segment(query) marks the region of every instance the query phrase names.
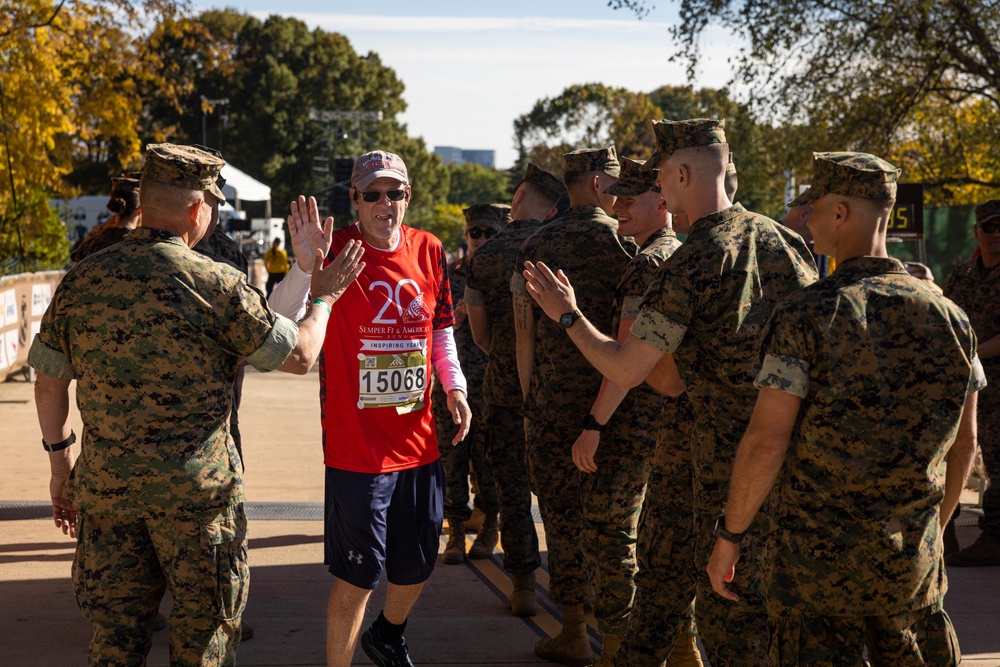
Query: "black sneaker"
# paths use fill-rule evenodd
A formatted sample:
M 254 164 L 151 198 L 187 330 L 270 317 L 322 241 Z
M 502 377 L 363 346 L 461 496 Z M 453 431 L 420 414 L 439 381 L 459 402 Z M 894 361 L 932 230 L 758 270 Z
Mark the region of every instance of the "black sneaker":
M 379 667 L 414 667 L 408 653 L 407 645 L 403 636 L 393 643 L 386 643 L 381 640 L 374 623 L 361 635 L 361 646 L 366 655 Z

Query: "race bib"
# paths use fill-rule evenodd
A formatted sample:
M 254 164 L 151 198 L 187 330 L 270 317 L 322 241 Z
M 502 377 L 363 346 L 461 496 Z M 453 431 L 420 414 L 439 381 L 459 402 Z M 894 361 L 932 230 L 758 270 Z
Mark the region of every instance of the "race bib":
M 428 383 L 427 372 L 427 358 L 424 350 L 383 352 L 367 351 L 358 354 L 360 364 L 358 409 L 373 408 L 395 407 L 398 413 L 406 413 L 423 407 L 423 397 Z

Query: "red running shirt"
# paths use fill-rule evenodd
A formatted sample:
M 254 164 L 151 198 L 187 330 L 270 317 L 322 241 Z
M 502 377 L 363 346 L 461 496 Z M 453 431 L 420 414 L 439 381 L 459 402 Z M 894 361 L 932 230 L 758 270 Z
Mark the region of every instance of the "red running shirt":
M 415 468 L 439 459 L 435 426 L 430 408 L 432 331 L 454 325 L 453 308 L 445 254 L 438 239 L 426 232 L 404 226 L 400 227 L 401 241 L 395 250 L 385 251 L 364 243 L 364 270 L 333 307 L 320 361 L 320 387 L 325 465 L 336 469 L 375 474 Z M 336 231 L 327 264 L 352 240 L 363 240 L 356 225 Z

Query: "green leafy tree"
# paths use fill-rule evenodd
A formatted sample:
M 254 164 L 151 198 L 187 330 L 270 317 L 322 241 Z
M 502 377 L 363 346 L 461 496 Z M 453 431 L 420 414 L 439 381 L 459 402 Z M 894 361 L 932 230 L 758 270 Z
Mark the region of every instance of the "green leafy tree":
M 562 154 L 581 147 L 604 147 L 614 142 L 618 155 L 631 157 L 649 155 L 655 144 L 651 122 L 663 115 L 647 95 L 594 83 L 569 86 L 559 96 L 539 100 L 531 110 L 514 121 L 515 138 L 518 154 L 515 172 L 523 172 L 529 161 L 558 176 L 563 172 Z
M 929 142 L 928 151 L 947 156 L 936 165 L 921 164 L 921 173 L 937 173 L 938 193 L 948 198 L 948 189 L 965 184 L 981 186 L 995 195 L 1000 184 L 1000 172 L 980 173 L 951 158 L 957 150 L 976 150 L 982 136 L 978 124 L 959 129 L 949 108 L 977 108 L 994 119 L 1000 111 L 1000 3 L 977 0 L 870 2 L 866 0 L 834 0 L 818 3 L 782 0 L 766 3 L 749 0 L 679 0 L 680 19 L 671 30 L 680 47 L 675 57 L 686 62 L 692 76 L 703 54 L 699 41 L 709 24 L 727 28 L 748 44 L 733 61 L 733 81 L 742 84 L 753 107 L 803 130 L 786 147 L 797 155 L 811 150 L 862 150 L 888 156 L 918 135 Z M 645 0 L 613 0 L 610 6 L 640 13 L 651 6 Z M 994 122 L 986 142 L 1000 145 L 1000 127 Z M 952 142 L 965 138 L 973 143 L 960 147 Z
M 465 220 L 461 205 L 445 203 L 434 206 L 433 216 L 425 221 L 422 228 L 438 237 L 447 252 L 453 252 L 458 248 L 463 236 L 465 227 Z
M 510 189 L 511 181 L 509 171 L 495 169 L 472 163 L 466 163 L 461 165 L 453 165 L 447 167 L 450 179 L 447 199 L 449 203 L 464 206 L 479 204 L 504 203 L 509 202 L 511 195 Z
M 318 170 L 336 156 L 356 156 L 379 147 L 403 156 L 415 191 L 406 222 L 418 225 L 434 217 L 434 205 L 445 200 L 448 179 L 438 159 L 431 157 L 422 140 L 410 138 L 396 117 L 404 110 L 403 85 L 392 69 L 384 66 L 376 53 L 358 54 L 344 35 L 310 28 L 297 19 L 270 15 L 265 21 L 229 9 L 204 11 L 195 22 L 195 31 L 165 24 L 157 29 L 156 58 L 173 64 L 174 88 L 180 92 L 180 104 L 174 106 L 171 96 L 147 101 L 150 135 L 160 133 L 182 143 L 201 142 L 203 114 L 217 121 L 209 124 L 208 144 L 221 148 L 227 161 L 272 187 L 273 215 L 282 215 L 288 201 L 300 194 L 314 194 L 325 204 L 333 174 Z M 381 113 L 382 120 L 374 123 L 317 121 L 310 118 L 310 110 L 365 111 Z M 228 99 L 228 105 L 206 105 L 201 98 Z M 226 125 L 219 131 L 218 118 L 224 114 Z M 192 81 L 190 89 L 183 88 L 183 81 Z

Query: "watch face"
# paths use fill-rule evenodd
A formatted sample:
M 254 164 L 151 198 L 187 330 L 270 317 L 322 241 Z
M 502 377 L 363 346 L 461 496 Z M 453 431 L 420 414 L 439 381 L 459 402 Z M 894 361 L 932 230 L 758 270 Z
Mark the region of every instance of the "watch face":
M 560 318 L 560 323 L 565 329 L 571 326 L 575 320 L 575 314 L 571 312 L 563 314 Z

